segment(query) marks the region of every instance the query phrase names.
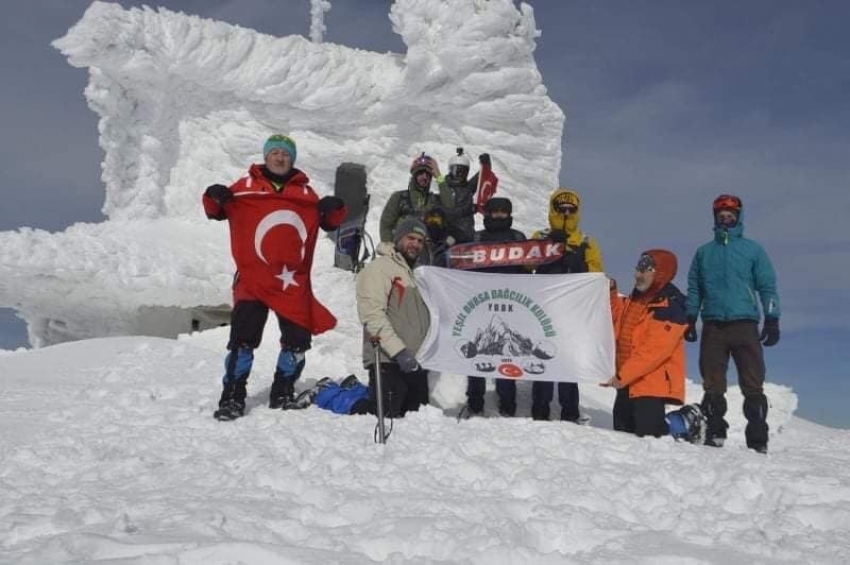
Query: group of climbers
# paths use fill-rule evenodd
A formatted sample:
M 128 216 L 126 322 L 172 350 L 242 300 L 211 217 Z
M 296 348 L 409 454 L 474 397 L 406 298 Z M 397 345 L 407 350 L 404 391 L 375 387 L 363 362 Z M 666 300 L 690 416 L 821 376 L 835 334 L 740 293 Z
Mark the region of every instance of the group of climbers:
M 740 197 L 722 194 L 712 204 L 715 238 L 698 249 L 689 268 L 687 296 L 672 284 L 677 272 L 677 256 L 663 248 L 643 251 L 635 268 L 635 287 L 623 296 L 611 280 L 611 307 L 616 340 L 616 374 L 601 384 L 617 388 L 613 414 L 614 429 L 642 436 L 674 435 L 693 439 L 695 426 L 704 419 L 700 440 L 719 448 L 726 437 L 726 373 L 730 356 L 735 362 L 744 399 L 747 447 L 766 453 L 768 440 L 767 401 L 763 391 L 765 368 L 762 346 L 773 346 L 779 339 L 779 304 L 774 270 L 762 246 L 743 236 L 743 206 Z M 347 205 L 337 197 L 318 198 L 304 173 L 294 167 L 296 148 L 291 137 L 271 136 L 264 146 L 264 164 L 251 166 L 248 175 L 231 186 L 211 185 L 203 195 L 204 208 L 209 218 L 230 221 L 232 248 L 237 267 L 230 339 L 217 418 L 226 421 L 244 415 L 247 381 L 269 309 L 275 311 L 281 331 L 281 347 L 268 405 L 275 409 L 298 403 L 293 392 L 313 336 L 334 326 L 335 318 L 313 297 L 309 277 L 317 230 L 333 231 L 345 220 Z M 400 416 L 429 402 L 427 374 L 414 357 L 429 328 L 429 313 L 416 287 L 412 269 L 422 265 L 447 266 L 447 250 L 457 243 L 501 243 L 526 240 L 525 234 L 514 226 L 511 199 L 491 195 L 481 201 L 479 176 L 492 167 L 489 154 L 479 156 L 482 171 L 470 178 L 470 161 L 460 148 L 448 163 L 448 174 L 443 176 L 436 160 L 423 153 L 412 161 L 407 188 L 391 193 L 381 214 L 378 255 L 357 277 L 357 310 L 364 329 L 364 363 L 369 369 L 371 386 L 379 369 L 384 386 L 385 404 L 391 416 Z M 546 226 L 530 236 L 562 244 L 563 253 L 556 260 L 537 266 L 533 272 L 544 276 L 605 271 L 598 242 L 580 229 L 582 199 L 574 189 L 558 188 L 549 197 Z M 685 341 L 697 341 L 696 322 L 701 315 L 704 324 L 699 363 L 705 395 L 700 403 L 666 414 L 667 404 L 682 405 L 685 400 Z M 358 399 L 346 408 L 358 413 L 374 411 L 375 387 L 340 386 L 323 381 L 322 392 L 346 406 L 342 392 L 357 388 Z M 561 421 L 582 422 L 578 385 L 566 376 L 557 385 Z M 532 383 L 532 418 L 547 421 L 556 385 L 548 380 Z M 296 226 L 300 246 L 271 241 L 266 252 L 262 235 L 270 239 L 269 218 Z M 515 380 L 495 379 L 500 414 L 511 417 L 517 413 Z M 484 412 L 485 378 L 469 376 L 466 409 L 470 415 Z M 503 274 L 532 272 L 528 267 L 512 265 L 482 269 Z M 475 231 L 475 213 L 483 214 L 483 229 Z M 430 191 L 435 181 L 439 192 Z

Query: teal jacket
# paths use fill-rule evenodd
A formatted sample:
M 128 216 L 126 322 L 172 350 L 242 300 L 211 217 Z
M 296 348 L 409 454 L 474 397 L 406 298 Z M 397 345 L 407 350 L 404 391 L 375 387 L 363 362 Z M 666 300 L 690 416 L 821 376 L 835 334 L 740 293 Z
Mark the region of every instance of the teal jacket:
M 687 316 L 695 320 L 701 313 L 703 321 L 760 320 L 759 299 L 765 317 L 780 318 L 780 308 L 775 271 L 764 249 L 755 241 L 743 237 L 743 210 L 736 226 L 728 229 L 721 226 L 714 226 L 714 240 L 699 247 L 691 263 L 688 279 Z

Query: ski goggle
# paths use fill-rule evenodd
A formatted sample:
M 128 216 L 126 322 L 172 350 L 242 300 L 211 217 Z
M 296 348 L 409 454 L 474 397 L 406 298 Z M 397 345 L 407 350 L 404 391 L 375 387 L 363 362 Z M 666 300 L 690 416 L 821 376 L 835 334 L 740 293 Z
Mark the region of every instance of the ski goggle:
M 555 210 L 562 214 L 575 214 L 578 210 L 577 206 L 571 204 L 565 203 L 555 205 Z
M 425 217 L 424 222 L 427 226 L 434 227 L 443 227 L 444 223 L 444 219 L 442 215 L 438 214 L 430 214 Z
M 723 209 L 730 210 L 741 210 L 742 206 L 742 202 L 740 198 L 734 195 L 722 194 L 714 200 L 713 207 L 714 211 L 716 212 Z
M 652 256 L 647 254 L 643 254 L 640 258 L 636 266 L 636 271 L 641 273 L 650 272 L 655 272 L 656 268 L 655 262 Z
M 449 166 L 449 175 L 455 178 L 466 178 L 468 174 L 470 169 L 468 166 L 459 164 L 454 164 Z

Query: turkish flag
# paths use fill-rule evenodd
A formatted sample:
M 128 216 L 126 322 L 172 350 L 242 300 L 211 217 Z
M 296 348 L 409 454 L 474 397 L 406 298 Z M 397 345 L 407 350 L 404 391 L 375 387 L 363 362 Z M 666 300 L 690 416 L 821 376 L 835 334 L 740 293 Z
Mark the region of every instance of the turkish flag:
M 320 220 L 316 202 L 308 199 L 300 200 L 279 193 L 267 192 L 236 193 L 235 201 L 227 205 L 227 216 L 230 223 L 232 252 L 239 275 L 234 292 L 234 299 L 259 299 L 279 315 L 317 335 L 336 327 L 336 318 L 313 295 L 311 283 L 311 269 Z
M 493 172 L 491 167 L 482 165 L 479 175 L 479 180 L 478 184 L 476 208 L 479 213 L 483 214 L 485 205 L 496 192 L 498 185 L 499 179 Z

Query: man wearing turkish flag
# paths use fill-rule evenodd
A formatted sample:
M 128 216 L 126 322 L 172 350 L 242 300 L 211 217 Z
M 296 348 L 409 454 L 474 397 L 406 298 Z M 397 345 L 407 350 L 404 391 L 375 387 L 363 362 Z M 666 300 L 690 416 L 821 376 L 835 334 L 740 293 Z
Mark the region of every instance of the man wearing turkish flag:
M 221 398 L 214 416 L 223 421 L 236 419 L 244 414 L 247 381 L 252 367 L 254 350 L 259 346 L 269 310 L 275 311 L 281 333 L 281 346 L 270 394 L 269 408 L 289 408 L 294 399 L 294 385 L 305 366 L 305 353 L 311 346 L 311 337 L 333 328 L 337 319 L 312 295 L 311 268 L 319 227 L 328 232 L 337 229 L 347 216 L 347 208 L 342 200 L 334 196 L 319 198 L 310 186 L 308 176 L 293 166 L 297 155 L 295 141 L 284 135 L 273 135 L 263 144 L 264 164 L 253 164 L 247 175 L 229 187 L 218 184 L 206 188 L 202 201 L 208 219 L 229 220 L 232 253 L 237 269 L 233 287 L 234 305 L 231 316 L 231 329 Z

